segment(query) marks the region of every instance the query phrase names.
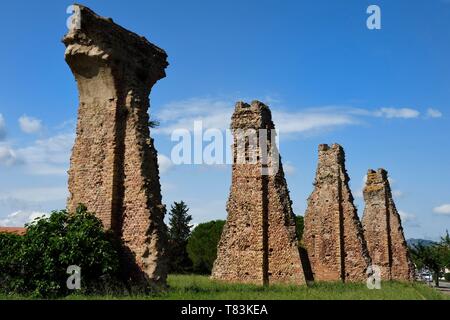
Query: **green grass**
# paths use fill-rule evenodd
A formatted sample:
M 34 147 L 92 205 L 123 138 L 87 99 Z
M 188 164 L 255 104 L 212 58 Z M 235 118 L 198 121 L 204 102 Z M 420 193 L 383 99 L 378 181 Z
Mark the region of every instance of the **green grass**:
M 70 300 L 120 300 L 124 299 L 141 300 L 239 300 L 243 299 L 252 300 L 365 300 L 450 300 L 450 296 L 445 295 L 426 285 L 421 283 L 383 282 L 380 290 L 369 290 L 364 283 L 315 283 L 309 286 L 273 285 L 266 287 L 244 284 L 232 284 L 214 281 L 205 276 L 193 275 L 172 275 L 168 277 L 169 289 L 161 293 L 149 295 L 122 296 L 105 295 L 101 296 L 72 295 L 64 298 Z M 0 295 L 0 299 L 26 299 L 28 297 Z
M 414 283 L 388 282 L 382 283 L 381 290 L 369 290 L 365 284 L 347 283 L 316 283 L 310 286 L 298 286 L 276 285 L 264 287 L 254 285 L 230 284 L 213 281 L 204 276 L 194 276 L 174 275 L 169 277 L 170 291 L 160 297 L 164 299 L 217 299 L 221 300 L 258 299 L 262 299 L 271 300 L 275 299 L 294 300 L 303 300 L 312 299 L 316 300 L 325 299 L 329 300 L 346 299 L 356 300 L 379 299 L 412 299 L 416 300 L 431 299 L 444 299 L 449 298 L 441 293 L 421 283 Z
M 64 299 L 75 300 L 96 299 L 103 300 L 108 299 L 159 300 L 163 299 L 172 300 L 232 300 L 249 299 L 274 300 L 278 299 L 291 300 L 376 300 L 384 299 L 395 300 L 418 300 L 441 299 L 450 299 L 449 297 L 424 284 L 420 283 L 383 282 L 380 290 L 369 290 L 365 284 L 321 283 L 316 283 L 310 286 L 298 286 L 276 285 L 264 287 L 254 285 L 230 284 L 213 281 L 206 276 L 190 275 L 171 275 L 168 280 L 170 288 L 166 291 L 158 294 L 150 295 L 124 296 L 94 296 L 72 295 Z M 21 299 L 22 297 L 0 296 L 0 299 Z

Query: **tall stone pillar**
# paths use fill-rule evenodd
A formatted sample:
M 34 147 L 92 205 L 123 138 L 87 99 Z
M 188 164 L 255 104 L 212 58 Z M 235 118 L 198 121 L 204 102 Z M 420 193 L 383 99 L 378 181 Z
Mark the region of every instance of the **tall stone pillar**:
M 149 96 L 152 86 L 160 79 L 165 77 L 165 69 L 168 65 L 166 53 L 145 39 L 117 25 L 110 19 L 100 17 L 88 8 L 76 5 L 77 22 L 62 40 L 66 46 L 65 58 L 75 77 L 79 92 L 79 104 L 76 140 L 72 152 L 69 176 L 69 190 L 68 209 L 72 212 L 79 203 L 84 204 L 101 219 L 106 229 L 111 229 L 122 242 L 122 258 L 127 279 L 140 284 L 154 284 L 165 283 L 167 270 L 163 254 L 165 246 L 165 226 L 163 221 L 165 212 L 161 197 L 157 156 L 149 131 Z
M 273 140 L 275 128 L 272 121 L 270 109 L 261 102 L 255 101 L 251 105 L 241 102 L 237 103 L 232 119 L 231 127 L 234 135 L 234 162 L 232 170 L 232 186 L 227 206 L 228 218 L 218 248 L 218 255 L 213 267 L 212 278 L 224 281 L 261 284 L 276 283 L 305 284 L 305 281 L 296 238 L 295 219 L 291 206 L 291 202 L 288 189 L 276 144 Z M 249 130 L 255 130 L 259 140 L 262 135 L 267 135 L 268 162 L 266 167 L 263 154 L 264 147 L 252 148 L 249 138 L 245 141 L 245 147 L 238 139 Z M 268 168 L 268 172 L 263 172 Z
M 343 149 L 338 143 L 331 146 L 325 145 L 319 145 L 319 159 L 313 192 L 309 198 L 304 222 L 305 226 L 303 240 L 311 264 L 314 280 L 319 281 L 363 281 L 367 279 L 366 272 L 370 262 L 361 224 L 357 215 L 356 208 L 353 203 L 353 197 L 348 184 L 350 180 L 345 167 L 345 154 Z
M 368 170 L 366 185 L 364 189 L 365 208 L 362 222 L 367 245 L 373 264 L 379 266 L 381 270 L 381 278 L 384 280 L 397 280 L 410 281 L 414 280 L 414 267 L 410 259 L 408 250 L 404 235 L 400 217 L 397 210 L 393 199 L 387 172 L 383 168 L 376 171 L 372 170 Z

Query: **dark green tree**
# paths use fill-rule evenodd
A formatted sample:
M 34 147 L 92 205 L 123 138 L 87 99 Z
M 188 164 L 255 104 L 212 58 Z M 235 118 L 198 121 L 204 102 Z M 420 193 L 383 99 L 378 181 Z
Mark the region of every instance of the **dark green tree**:
M 304 228 L 304 217 L 302 216 L 295 216 L 296 226 L 296 233 L 298 241 L 301 242 L 303 234 Z
M 169 258 L 170 271 L 176 273 L 182 273 L 188 271 L 193 266 L 187 252 L 187 247 L 188 239 L 191 233 L 192 225 L 189 224 L 192 220 L 192 216 L 188 214 L 189 209 L 185 203 L 182 201 L 180 202 L 174 202 L 169 213 L 170 218 L 169 219 L 168 238 L 169 244 L 169 252 L 170 260 Z
M 210 274 L 212 269 L 213 264 L 217 256 L 217 247 L 226 221 L 218 220 L 200 224 L 194 229 L 189 239 L 187 248 L 189 256 L 193 264 L 193 270 L 198 273 L 205 274 Z

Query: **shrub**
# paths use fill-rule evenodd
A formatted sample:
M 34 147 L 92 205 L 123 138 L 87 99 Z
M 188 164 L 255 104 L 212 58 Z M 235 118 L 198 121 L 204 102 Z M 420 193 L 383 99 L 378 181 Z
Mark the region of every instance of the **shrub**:
M 445 280 L 450 282 L 450 273 L 446 273 L 445 272 L 444 277 Z
M 5 292 L 14 292 L 19 290 L 23 285 L 23 281 L 20 276 L 22 270 L 20 262 L 20 254 L 22 243 L 22 237 L 17 235 L 11 234 L 0 233 L 0 289 Z
M 80 205 L 74 214 L 68 214 L 66 210 L 52 212 L 49 218 L 41 218 L 28 225 L 26 234 L 21 238 L 3 235 L 0 239 L 2 245 L 2 270 L 7 270 L 3 278 L 4 282 L 0 289 L 9 293 L 19 293 L 42 297 L 66 295 L 71 292 L 67 289 L 66 282 L 69 276 L 66 272 L 69 266 L 75 265 L 81 268 L 82 290 L 86 293 L 99 286 L 100 282 L 115 280 L 119 270 L 119 261 L 117 252 L 114 248 L 111 235 L 103 230 L 102 222 L 91 213 L 87 212 L 86 207 Z M 3 252 L 7 253 L 3 259 Z
M 187 248 L 189 256 L 193 264 L 193 268 L 195 272 L 204 274 L 211 273 L 212 267 L 217 255 L 217 247 L 226 221 L 218 220 L 200 224 L 193 230 L 188 242 Z

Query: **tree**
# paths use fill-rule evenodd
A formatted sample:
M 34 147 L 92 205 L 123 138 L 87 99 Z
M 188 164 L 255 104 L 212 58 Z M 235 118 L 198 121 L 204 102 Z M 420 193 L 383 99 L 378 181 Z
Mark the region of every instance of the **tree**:
M 178 273 L 188 271 L 192 264 L 187 253 L 187 247 L 188 239 L 191 233 L 192 226 L 189 224 L 192 220 L 192 216 L 188 214 L 189 209 L 185 203 L 183 201 L 179 202 L 175 202 L 171 207 L 168 232 L 170 263 L 170 271 Z
M 302 239 L 304 228 L 304 217 L 302 216 L 295 216 L 296 226 L 296 232 L 297 238 L 299 242 L 300 243 Z
M 445 267 L 450 268 L 450 236 L 448 230 L 446 230 L 446 232 L 445 236 L 441 237 L 441 241 L 440 244 L 443 256 L 444 261 L 443 262 L 445 266 Z
M 410 249 L 412 257 L 416 266 L 420 269 L 425 267 L 432 271 L 436 286 L 439 286 L 439 278 L 442 274 L 445 268 L 450 266 L 450 236 L 448 230 L 447 230 L 445 235 L 441 237 L 441 241 L 438 243 L 433 243 L 432 245 L 426 246 L 419 242 L 419 244 Z
M 24 281 L 21 276 L 20 254 L 22 243 L 23 238 L 21 236 L 13 234 L 0 233 L 0 291 L 7 293 L 19 291 L 23 286 Z
M 160 126 L 160 122 L 157 120 L 150 120 L 148 124 L 149 127 L 152 128 L 156 128 Z
M 0 289 L 9 293 L 31 294 L 40 297 L 48 297 L 65 295 L 70 293 L 66 285 L 68 277 L 67 270 L 68 266 L 77 266 L 81 268 L 82 289 L 86 294 L 93 291 L 100 285 L 105 285 L 118 279 L 119 265 L 119 259 L 110 234 L 104 231 L 101 221 L 91 213 L 87 212 L 86 207 L 80 205 L 74 213 L 70 214 L 65 210 L 52 212 L 51 217 L 38 219 L 28 225 L 26 234 L 22 238 L 6 237 L 1 237 L 2 250 L 9 253 L 8 261 L 2 261 L 2 271 L 10 270 L 6 282 Z
M 189 256 L 192 261 L 194 271 L 203 274 L 210 274 L 212 270 L 213 264 L 217 256 L 217 248 L 225 223 L 222 219 L 200 224 L 194 229 L 189 239 L 187 248 Z
M 435 284 L 438 288 L 439 284 L 439 278 L 443 268 L 444 268 L 444 259 L 442 248 L 439 244 L 429 245 L 431 246 L 425 246 L 420 243 L 414 246 L 411 250 L 412 259 L 418 268 L 421 269 L 424 267 L 428 268 L 433 274 L 433 277 L 435 281 Z

